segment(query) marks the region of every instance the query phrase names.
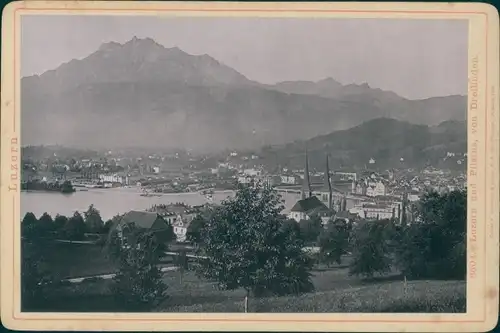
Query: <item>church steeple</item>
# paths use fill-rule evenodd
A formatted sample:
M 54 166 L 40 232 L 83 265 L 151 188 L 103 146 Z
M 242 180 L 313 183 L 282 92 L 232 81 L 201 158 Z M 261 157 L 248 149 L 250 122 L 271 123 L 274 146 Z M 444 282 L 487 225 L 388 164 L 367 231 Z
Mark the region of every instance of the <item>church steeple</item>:
M 327 188 L 328 192 L 328 207 L 331 211 L 332 207 L 332 189 L 330 180 L 330 176 L 329 161 L 328 155 L 326 155 L 326 166 L 324 178 L 324 185 L 326 190 Z
M 309 173 L 308 160 L 308 155 L 307 150 L 306 148 L 305 155 L 305 164 L 304 177 L 302 187 L 302 199 L 304 199 L 312 196 L 310 185 Z

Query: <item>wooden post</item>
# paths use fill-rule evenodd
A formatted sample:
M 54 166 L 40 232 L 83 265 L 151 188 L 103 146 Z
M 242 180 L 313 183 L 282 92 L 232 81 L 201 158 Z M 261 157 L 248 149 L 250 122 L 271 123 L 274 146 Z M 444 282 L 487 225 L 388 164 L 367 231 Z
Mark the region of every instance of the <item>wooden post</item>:
M 247 289 L 247 292 L 245 296 L 244 303 L 244 312 L 247 313 L 248 311 L 248 298 L 249 292 Z

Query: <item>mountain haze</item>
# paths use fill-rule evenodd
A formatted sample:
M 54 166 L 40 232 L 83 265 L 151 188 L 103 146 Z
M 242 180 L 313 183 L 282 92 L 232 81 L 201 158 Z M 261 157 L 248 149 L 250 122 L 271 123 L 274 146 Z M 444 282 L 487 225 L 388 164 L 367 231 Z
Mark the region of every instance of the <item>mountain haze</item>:
M 317 82 L 286 82 L 275 85 L 266 85 L 250 80 L 235 70 L 206 55 L 191 55 L 177 48 L 166 48 L 149 38 L 135 38 L 124 44 L 112 42 L 104 44 L 92 54 L 82 60 L 73 60 L 38 76 L 24 77 L 21 82 L 22 144 L 60 144 L 90 148 L 140 146 L 145 147 L 184 148 L 206 151 L 216 151 L 227 148 L 244 149 L 308 139 L 317 136 L 352 127 L 374 118 L 388 117 L 433 126 L 447 120 L 464 120 L 466 112 L 466 96 L 439 97 L 412 102 L 393 93 L 371 88 L 367 85 L 343 85 L 330 78 Z

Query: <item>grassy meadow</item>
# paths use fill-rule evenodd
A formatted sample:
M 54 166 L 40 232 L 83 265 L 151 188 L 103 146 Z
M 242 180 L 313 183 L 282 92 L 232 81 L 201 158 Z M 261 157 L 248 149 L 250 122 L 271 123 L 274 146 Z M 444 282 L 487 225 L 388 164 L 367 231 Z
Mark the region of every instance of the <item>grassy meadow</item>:
M 435 281 L 431 280 L 409 281 L 405 284 L 403 278 L 395 272 L 382 277 L 369 280 L 349 276 L 347 266 L 314 269 L 311 276 L 316 291 L 297 296 L 249 298 L 249 312 L 404 312 L 442 312 L 453 313 L 466 311 L 466 290 L 464 281 Z M 165 273 L 164 281 L 168 287 L 168 298 L 153 309 L 154 312 L 243 312 L 245 291 L 240 289 L 230 291 L 217 289 L 215 283 L 198 278 L 193 272 L 189 271 L 182 274 L 178 271 Z M 111 312 L 122 311 L 109 292 L 110 280 L 89 280 L 81 283 L 61 286 L 54 295 L 54 301 L 48 306 L 44 307 L 44 311 L 85 312 Z

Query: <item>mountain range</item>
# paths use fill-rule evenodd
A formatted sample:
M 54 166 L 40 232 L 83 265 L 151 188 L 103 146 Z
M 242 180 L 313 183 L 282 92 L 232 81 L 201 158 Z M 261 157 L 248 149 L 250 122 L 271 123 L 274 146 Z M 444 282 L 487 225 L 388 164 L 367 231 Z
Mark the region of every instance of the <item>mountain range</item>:
M 307 140 L 269 147 L 264 147 L 259 153 L 264 163 L 270 166 L 277 166 L 303 169 L 305 161 L 305 154 L 307 150 L 310 168 L 320 171 L 324 171 L 326 160 L 328 154 L 332 168 L 339 169 L 344 167 L 373 168 L 415 168 L 424 167 L 428 165 L 448 169 L 463 170 L 466 166 L 464 153 L 467 153 L 467 130 L 465 121 L 445 121 L 436 126 L 418 125 L 389 118 L 377 118 L 346 130 L 337 131 Z M 449 152 L 454 156 L 447 156 Z
M 227 149 L 252 149 L 268 145 L 281 145 L 298 140 L 304 140 L 357 126 L 372 119 L 384 117 L 417 124 L 434 126 L 449 120 L 465 121 L 466 117 L 466 96 L 454 96 L 436 97 L 423 100 L 408 100 L 392 92 L 372 88 L 367 84 L 343 85 L 331 78 L 316 82 L 300 81 L 283 82 L 272 85 L 252 81 L 234 69 L 221 63 L 208 55 L 191 55 L 177 48 L 166 48 L 149 38 L 141 39 L 135 37 L 124 44 L 113 42 L 105 43 L 89 56 L 79 60 L 73 60 L 43 74 L 25 77 L 21 79 L 22 144 L 60 144 L 86 148 L 145 147 L 180 148 L 206 152 Z

